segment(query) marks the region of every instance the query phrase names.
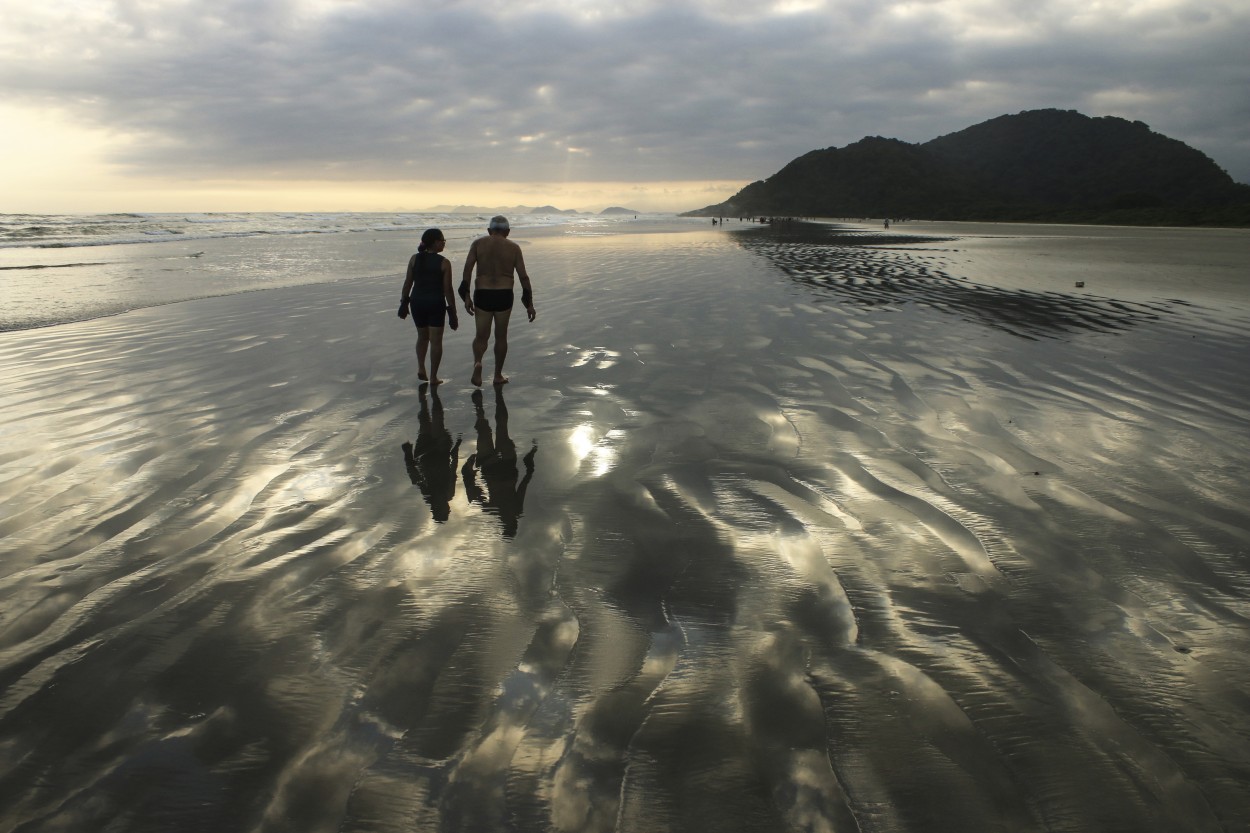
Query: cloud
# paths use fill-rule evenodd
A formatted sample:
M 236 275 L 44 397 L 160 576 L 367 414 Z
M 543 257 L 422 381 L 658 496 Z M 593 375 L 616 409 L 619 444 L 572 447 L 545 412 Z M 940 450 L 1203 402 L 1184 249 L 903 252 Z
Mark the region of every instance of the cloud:
M 748 180 L 765 177 L 798 154 L 876 134 L 919 142 L 1007 112 L 1048 106 L 1137 119 L 1205 151 L 1242 181 L 1250 181 L 1249 59 L 1250 7 L 1234 3 L 1150 0 L 1112 4 L 1060 1 L 989 0 L 636 2 L 512 0 L 493 9 L 463 2 L 337 2 L 333 0 L 227 0 L 212 4 L 163 0 L 55 0 L 37 5 L 0 0 L 0 99 L 58 109 L 80 123 L 124 134 L 110 161 L 143 176 L 341 180 L 585 181 Z

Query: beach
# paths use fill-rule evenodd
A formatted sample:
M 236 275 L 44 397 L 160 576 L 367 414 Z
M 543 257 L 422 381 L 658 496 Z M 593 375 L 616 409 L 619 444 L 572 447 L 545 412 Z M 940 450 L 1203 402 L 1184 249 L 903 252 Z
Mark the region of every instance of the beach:
M 0 339 L 0 830 L 257 831 L 1236 831 L 1250 828 L 1250 384 L 1250 233 L 1244 231 L 1053 228 L 910 223 L 880 226 L 648 219 L 640 224 L 513 226 L 534 282 L 538 320 L 512 316 L 507 386 L 473 388 L 467 323 L 446 335 L 441 388 L 418 385 L 412 323 L 396 318 L 403 265 L 417 235 L 321 255 L 312 283 L 284 270 L 282 251 L 266 261 L 276 283 L 193 291 L 45 327 L 36 309 Z M 185 242 L 178 268 L 257 261 L 248 241 Z M 448 240 L 457 279 L 470 230 Z

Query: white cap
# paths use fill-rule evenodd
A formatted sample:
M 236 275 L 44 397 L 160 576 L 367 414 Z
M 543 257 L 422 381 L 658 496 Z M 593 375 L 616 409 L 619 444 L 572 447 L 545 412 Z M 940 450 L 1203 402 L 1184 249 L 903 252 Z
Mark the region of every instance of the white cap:
M 497 215 L 490 220 L 488 227 L 489 232 L 497 230 L 506 231 L 510 229 L 509 223 L 506 217 L 501 215 Z

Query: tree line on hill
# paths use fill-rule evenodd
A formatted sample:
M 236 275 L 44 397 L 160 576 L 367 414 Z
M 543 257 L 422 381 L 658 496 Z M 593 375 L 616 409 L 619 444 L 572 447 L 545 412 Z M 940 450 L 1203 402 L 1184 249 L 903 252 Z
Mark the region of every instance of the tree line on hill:
M 1055 222 L 1160 225 L 1250 226 L 1250 185 L 1237 183 L 1208 156 L 1180 141 L 1158 134 L 1141 122 L 1051 109 L 1008 114 L 922 144 L 871 136 L 847 146 L 812 151 L 794 160 L 768 179 L 749 184 L 728 201 L 690 212 L 689 216 L 762 216 L 866 217 L 1019 222 Z

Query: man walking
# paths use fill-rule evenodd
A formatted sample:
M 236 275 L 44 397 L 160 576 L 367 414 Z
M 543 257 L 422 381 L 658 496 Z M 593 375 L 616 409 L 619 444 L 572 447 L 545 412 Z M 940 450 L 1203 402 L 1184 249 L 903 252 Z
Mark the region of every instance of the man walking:
M 520 280 L 522 288 L 522 302 L 531 323 L 536 316 L 530 280 L 525 268 L 521 248 L 508 239 L 510 228 L 508 220 L 502 216 L 494 216 L 489 223 L 487 236 L 476 239 L 470 246 L 458 292 L 468 313 L 474 316 L 477 331 L 473 342 L 474 365 L 471 381 L 476 386 L 481 387 L 483 375 L 483 360 L 493 329 L 495 368 L 493 385 L 502 385 L 509 381 L 502 371 L 507 353 L 507 331 L 514 300 L 514 273 Z M 476 284 L 470 298 L 470 282 L 476 265 Z

